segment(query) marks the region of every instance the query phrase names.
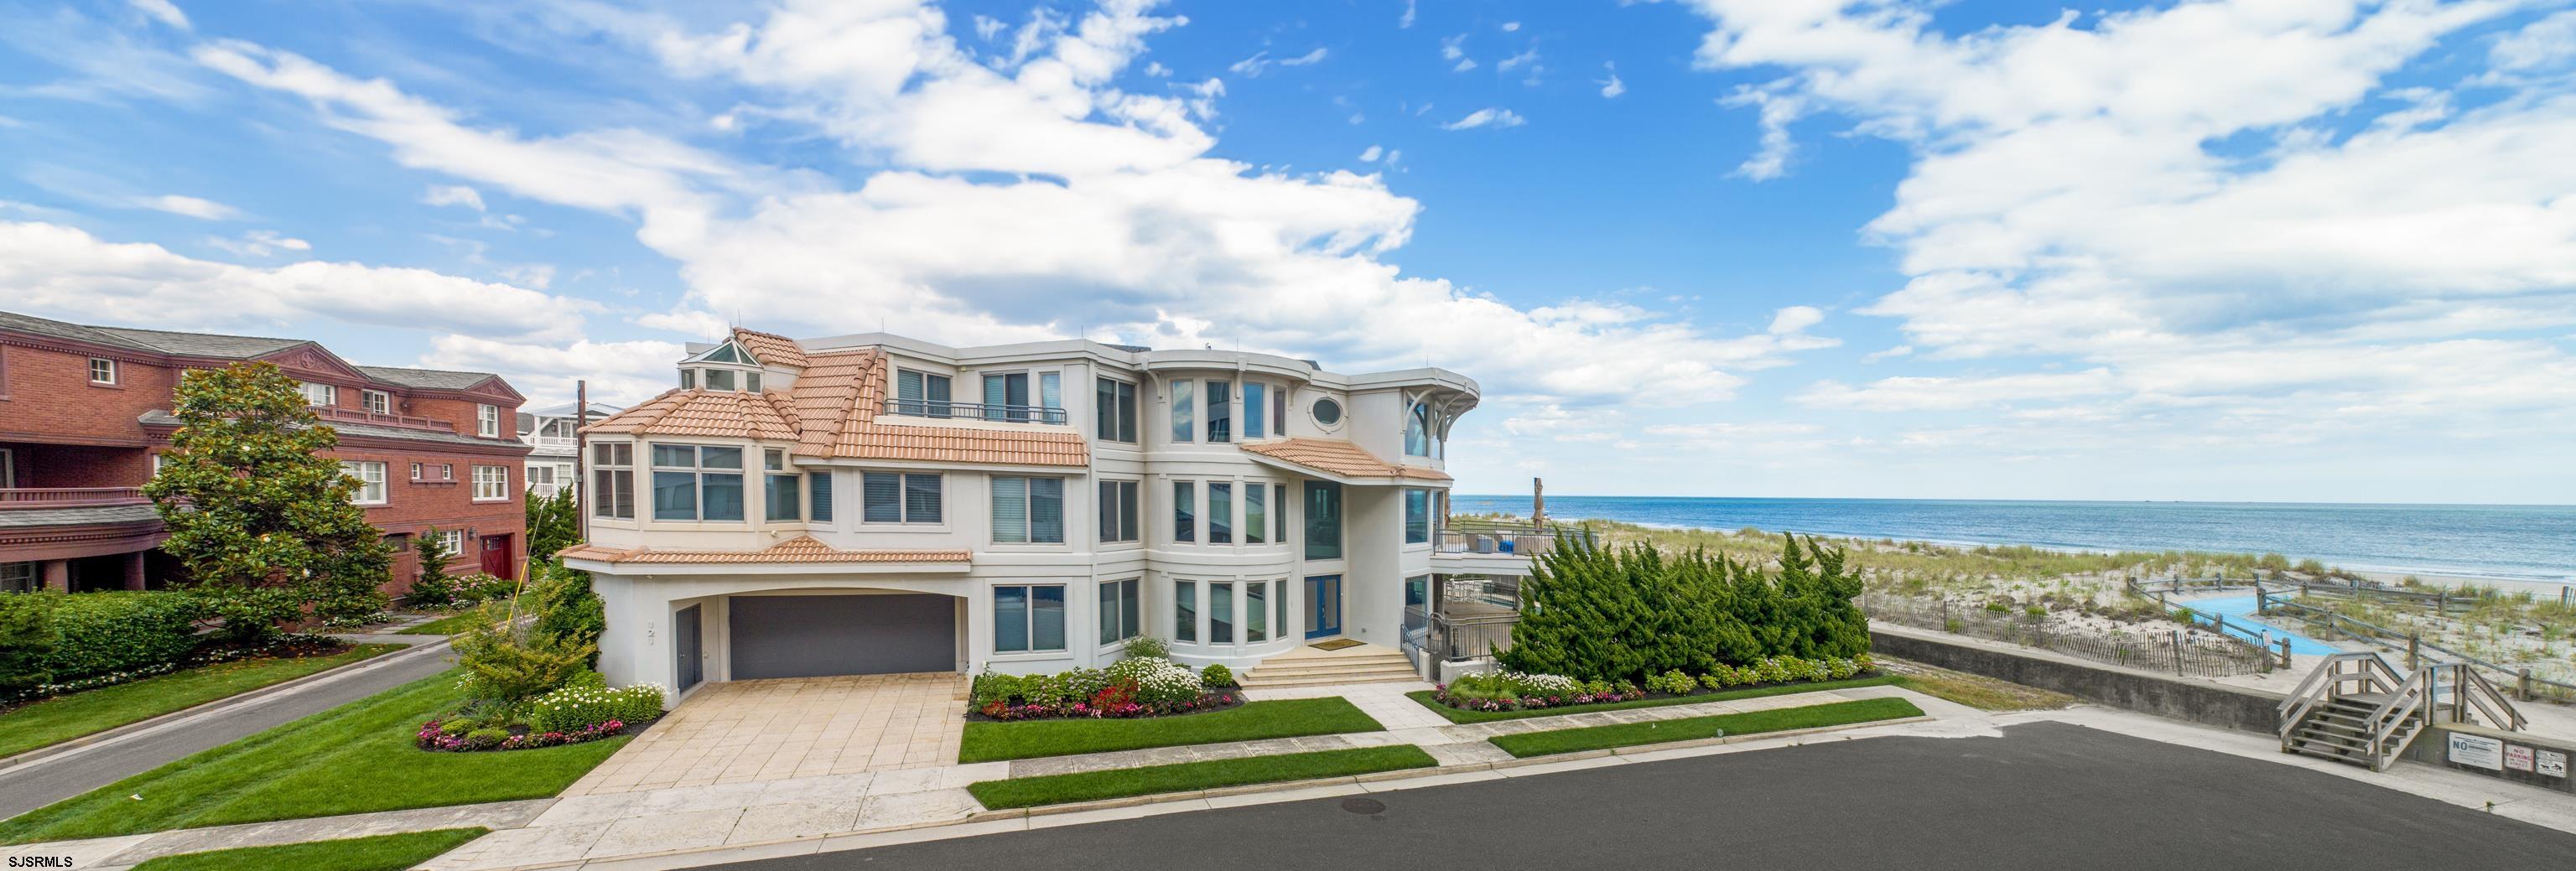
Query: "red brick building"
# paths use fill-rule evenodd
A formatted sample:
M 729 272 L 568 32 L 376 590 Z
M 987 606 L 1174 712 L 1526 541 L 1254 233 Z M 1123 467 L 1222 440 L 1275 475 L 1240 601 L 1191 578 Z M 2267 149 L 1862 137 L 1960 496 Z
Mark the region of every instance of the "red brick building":
M 496 374 L 352 365 L 315 342 L 80 325 L 0 312 L 0 591 L 46 588 L 75 591 L 160 587 L 179 567 L 155 547 L 166 536 L 152 504 L 139 492 L 179 423 L 169 412 L 180 373 L 246 361 L 270 361 L 301 382 L 316 411 L 340 436 L 332 456 L 368 484 L 361 496 L 369 521 L 385 531 L 399 551 L 389 594 L 406 592 L 418 573 L 413 538 L 433 527 L 459 546 L 449 572 L 513 576 L 524 562 L 524 488 L 516 481 L 529 448 L 517 439 L 514 422 L 523 397 Z

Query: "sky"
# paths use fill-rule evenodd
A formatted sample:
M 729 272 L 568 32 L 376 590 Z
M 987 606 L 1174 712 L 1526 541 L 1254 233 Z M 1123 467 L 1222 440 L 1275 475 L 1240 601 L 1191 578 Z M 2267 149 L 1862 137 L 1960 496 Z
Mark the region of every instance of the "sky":
M 1460 492 L 1620 495 L 2488 503 L 2571 503 L 2576 486 L 2576 7 L 2565 0 L 2172 2 L 2076 9 L 2046 3 L 1793 0 L 932 3 L 913 0 L 374 2 L 0 2 L 0 308 L 78 322 L 315 338 L 356 363 L 499 371 L 538 405 L 567 401 L 578 377 L 603 401 L 630 402 L 671 387 L 681 346 L 739 325 L 802 337 L 882 330 L 957 345 L 1062 338 L 1287 353 L 1348 373 L 1436 365 L 1476 378 L 1484 393 L 1448 448 Z

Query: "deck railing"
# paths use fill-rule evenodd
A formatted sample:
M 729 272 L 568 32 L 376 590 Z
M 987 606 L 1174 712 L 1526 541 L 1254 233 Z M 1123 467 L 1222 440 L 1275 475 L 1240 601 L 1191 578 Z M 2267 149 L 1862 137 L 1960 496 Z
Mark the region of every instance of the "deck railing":
M 316 406 L 312 409 L 324 423 L 340 422 L 357 423 L 404 428 L 439 430 L 454 433 L 457 429 L 452 421 L 427 417 L 373 412 L 360 408 L 341 406 Z
M 1064 408 L 1013 404 L 988 404 L 908 399 L 887 399 L 885 403 L 884 414 L 939 419 L 980 420 L 999 422 L 1027 422 L 1062 425 L 1069 421 Z
M 89 507 L 141 504 L 149 502 L 138 487 L 110 487 L 106 488 L 0 488 L 0 510 L 21 509 Z
M 1536 557 L 1551 550 L 1559 534 L 1589 538 L 1592 533 L 1584 528 L 1522 523 L 1500 523 L 1488 521 L 1451 520 L 1439 530 L 1437 550 L 1443 553 L 1492 554 Z

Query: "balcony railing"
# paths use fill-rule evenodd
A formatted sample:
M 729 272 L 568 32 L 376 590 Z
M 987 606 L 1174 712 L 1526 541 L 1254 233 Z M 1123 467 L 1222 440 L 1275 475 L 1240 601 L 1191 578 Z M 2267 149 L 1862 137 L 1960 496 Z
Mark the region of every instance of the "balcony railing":
M 575 447 L 578 443 L 577 438 L 566 436 L 524 435 L 520 438 L 524 443 L 537 447 Z
M 90 507 L 144 504 L 149 502 L 138 487 L 111 487 L 107 488 L 0 488 L 0 510 Z
M 1064 408 L 1023 405 L 1006 405 L 899 399 L 888 399 L 885 404 L 885 414 L 940 419 L 980 420 L 1002 422 L 1027 422 L 1062 425 L 1069 421 Z
M 384 426 L 438 430 L 454 433 L 456 429 L 452 421 L 418 416 L 371 412 L 364 409 L 344 406 L 316 406 L 312 409 L 324 423 L 339 422 L 359 423 Z
M 1510 524 L 1473 521 L 1452 521 L 1452 525 L 1441 528 L 1437 550 L 1444 553 L 1516 555 L 1535 557 L 1550 551 L 1560 532 L 1573 536 L 1587 538 L 1592 534 L 1586 529 L 1548 525 Z

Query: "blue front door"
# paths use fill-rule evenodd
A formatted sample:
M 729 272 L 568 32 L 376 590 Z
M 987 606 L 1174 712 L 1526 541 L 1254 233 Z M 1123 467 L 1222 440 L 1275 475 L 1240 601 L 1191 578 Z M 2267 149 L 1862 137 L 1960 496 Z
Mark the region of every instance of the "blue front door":
M 1341 603 L 1341 576 L 1337 575 L 1307 576 L 1305 583 L 1307 622 L 1305 637 L 1311 639 L 1340 635 Z

